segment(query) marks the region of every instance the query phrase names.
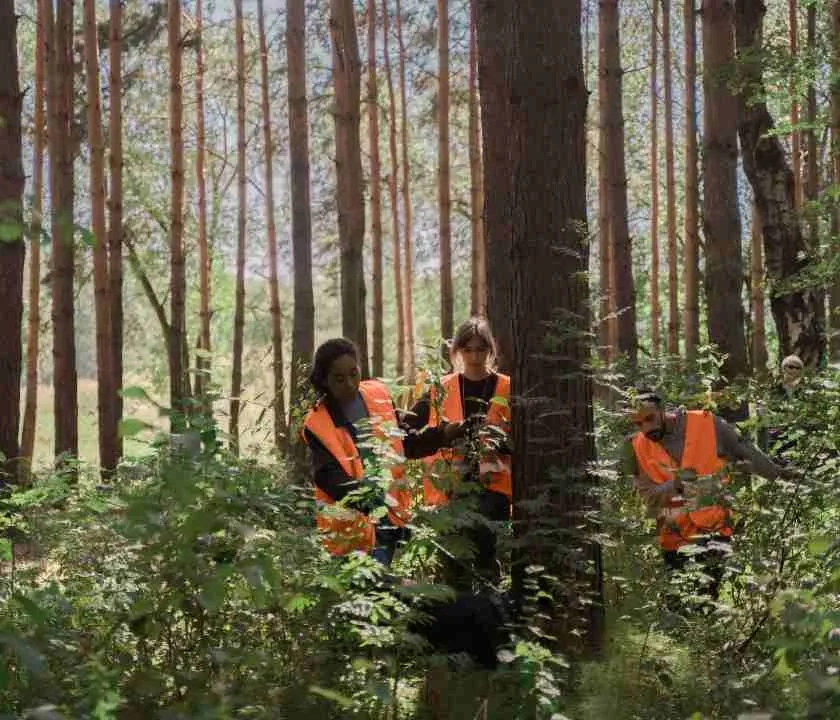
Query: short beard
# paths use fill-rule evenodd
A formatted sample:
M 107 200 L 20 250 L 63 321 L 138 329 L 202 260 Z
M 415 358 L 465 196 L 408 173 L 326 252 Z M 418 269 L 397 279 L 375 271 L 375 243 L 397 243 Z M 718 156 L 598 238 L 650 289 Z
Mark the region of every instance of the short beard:
M 659 428 L 649 431 L 644 435 L 650 440 L 658 442 L 663 438 L 665 433 L 664 428 Z

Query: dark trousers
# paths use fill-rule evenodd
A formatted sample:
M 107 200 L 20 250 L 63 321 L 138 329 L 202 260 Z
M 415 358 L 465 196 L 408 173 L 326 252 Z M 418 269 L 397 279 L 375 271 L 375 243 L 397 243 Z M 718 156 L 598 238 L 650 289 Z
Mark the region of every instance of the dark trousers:
M 677 550 L 663 550 L 663 559 L 666 569 L 674 581 L 679 575 L 681 581 L 685 580 L 682 590 L 717 601 L 725 568 L 725 560 L 728 555 L 731 538 L 718 535 L 698 539 L 692 544 L 697 548 L 691 548 L 692 552 L 681 552 Z M 692 573 L 699 571 L 705 578 L 691 577 Z M 673 595 L 669 593 L 669 605 L 675 601 Z
M 472 562 L 462 557 L 446 559 L 443 574 L 445 583 L 457 590 L 471 590 L 474 580 L 482 579 L 495 584 L 500 578 L 500 568 L 497 556 L 497 529 L 486 523 L 476 521 L 459 527 L 460 531 L 474 549 L 474 555 Z M 485 490 L 478 494 L 476 512 L 491 523 L 499 523 L 508 520 L 510 516 L 510 502 L 505 495 L 493 491 Z

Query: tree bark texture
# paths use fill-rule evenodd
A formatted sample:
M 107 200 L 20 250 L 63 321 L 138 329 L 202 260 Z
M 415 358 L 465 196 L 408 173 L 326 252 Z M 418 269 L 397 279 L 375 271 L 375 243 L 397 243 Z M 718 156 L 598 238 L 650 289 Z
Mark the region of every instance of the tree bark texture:
M 369 375 L 368 364 L 363 254 L 365 221 L 360 142 L 360 61 L 353 0 L 330 0 L 333 72 L 335 92 L 335 123 L 338 223 L 341 263 L 342 332 L 344 336 L 354 341 L 360 349 L 362 375 Z
M 619 14 L 618 0 L 601 0 L 599 8 L 603 16 L 601 28 L 604 33 L 603 46 L 605 57 L 607 153 L 609 208 L 611 248 L 612 290 L 614 294 L 616 321 L 616 351 L 626 357 L 631 365 L 635 365 L 637 356 L 637 342 L 635 292 L 632 270 L 631 241 L 628 224 L 627 183 L 624 150 L 624 128 L 622 104 L 622 70 L 620 65 Z
M 734 62 L 733 16 L 734 6 L 731 0 L 704 0 L 702 10 L 704 65 L 703 214 L 706 266 L 705 282 L 709 338 L 726 356 L 721 372 L 729 382 L 749 373 L 742 300 L 743 276 L 744 271 L 741 256 L 741 226 L 737 200 L 737 129 L 738 113 L 737 100 L 726 85 L 725 72 Z
M 663 31 L 663 71 L 665 122 L 666 211 L 667 225 L 669 315 L 668 324 L 668 354 L 679 355 L 679 320 L 677 230 L 676 190 L 674 153 L 673 104 L 672 56 L 671 47 L 671 0 L 662 0 Z
M 451 224 L 450 151 L 449 144 L 450 81 L 449 64 L 449 0 L 437 0 L 438 30 L 438 95 L 437 100 L 438 122 L 438 183 L 440 266 L 441 282 L 440 291 L 441 313 L 441 336 L 447 339 L 451 338 L 454 332 L 454 303 L 452 279 Z
M 587 94 L 583 79 L 579 3 L 526 3 L 516 0 L 479 4 L 478 29 L 486 165 L 487 195 L 500 210 L 488 217 L 488 256 L 491 288 L 499 275 L 510 276 L 503 286 L 508 303 L 492 303 L 490 309 L 506 306 L 506 312 L 490 317 L 501 336 L 511 336 L 516 353 L 510 356 L 515 397 L 513 403 L 513 455 L 514 519 L 518 541 L 524 544 L 515 561 L 515 583 L 522 583 L 525 562 L 545 565 L 558 579 L 556 613 L 552 629 L 567 652 L 579 652 L 582 633 L 587 649 L 597 650 L 602 636 L 603 616 L 599 546 L 571 529 L 585 527 L 584 513 L 594 507 L 587 467 L 594 458 L 594 447 L 589 342 L 588 254 L 585 191 L 585 113 Z M 491 175 L 502 171 L 511 181 L 500 183 Z M 491 191 L 499 186 L 510 189 L 501 195 Z M 504 219 L 501 229 L 493 226 L 496 217 Z M 491 106 L 504 97 L 504 108 Z M 493 151 L 504 146 L 505 156 Z
M 368 134 L 370 162 L 370 196 L 373 299 L 372 312 L 372 372 L 375 377 L 382 377 L 384 372 L 383 262 L 382 227 L 381 159 L 379 141 L 379 117 L 380 111 L 378 97 L 376 38 L 377 24 L 377 15 L 376 0 L 367 0 L 367 47 L 368 53 L 367 86 Z
M 261 74 L 261 93 L 263 138 L 265 157 L 265 207 L 267 220 L 270 309 L 272 329 L 273 373 L 274 442 L 276 450 L 285 447 L 287 434 L 284 395 L 285 391 L 283 353 L 282 320 L 279 293 L 278 266 L 278 244 L 274 208 L 273 163 L 274 146 L 272 134 L 267 43 L 264 13 L 263 0 L 258 0 L 258 24 Z
M 659 160 L 658 141 L 658 87 L 657 78 L 659 29 L 658 22 L 659 2 L 653 2 L 652 7 L 650 98 L 650 133 L 651 217 L 650 221 L 651 249 L 650 305 L 651 309 L 651 349 L 654 356 L 658 356 L 661 348 L 661 309 L 659 285 L 660 277 L 659 218 L 659 181 L 658 164 Z
M 801 229 L 795 202 L 794 178 L 780 141 L 772 132 L 774 124 L 764 100 L 743 92 L 738 98 L 739 110 L 738 132 L 741 144 L 744 170 L 751 184 L 761 221 L 770 306 L 779 339 L 779 361 L 787 354 L 796 353 L 813 369 L 821 363 L 825 349 L 825 333 L 819 319 L 817 294 L 812 288 L 799 286 L 792 281 L 812 262 Z M 765 6 L 761 0 L 738 0 L 736 18 L 737 45 L 743 59 L 752 57 L 752 61 L 741 63 L 746 88 L 762 89 L 761 67 L 754 50 L 761 47 L 761 33 Z
M 487 303 L 486 255 L 485 250 L 483 208 L 484 196 L 482 169 L 480 111 L 479 105 L 477 72 L 478 68 L 476 29 L 476 4 L 478 0 L 470 0 L 470 7 L 468 91 L 468 117 L 470 184 L 471 250 L 471 314 L 475 316 L 485 316 Z
M 287 25 L 286 34 L 288 77 L 288 100 L 290 163 L 292 246 L 294 273 L 294 309 L 292 339 L 291 378 L 291 393 L 290 406 L 295 408 L 300 397 L 301 388 L 314 352 L 315 337 L 312 268 L 312 246 L 309 149 L 309 136 L 306 83 L 305 10 L 305 0 L 287 0 Z
M 73 54 L 73 0 L 58 3 L 54 24 L 52 3 L 45 3 L 48 10 L 47 27 L 54 28 L 50 38 L 48 80 L 49 144 L 52 215 L 51 219 L 52 239 L 52 310 L 54 381 L 55 455 L 57 461 L 78 456 L 78 407 L 74 320 L 74 211 L 73 142 L 74 127 L 73 100 L 74 59 Z
M 13 0 L 1 0 L 0 5 L 0 67 L 4 68 L 0 76 L 0 305 L 4 316 L 0 328 L 0 486 L 15 480 L 19 461 L 20 400 L 22 361 L 22 324 L 25 251 L 23 217 L 23 196 L 25 180 L 22 161 L 21 115 L 23 96 L 20 89 L 17 54 L 17 22 Z

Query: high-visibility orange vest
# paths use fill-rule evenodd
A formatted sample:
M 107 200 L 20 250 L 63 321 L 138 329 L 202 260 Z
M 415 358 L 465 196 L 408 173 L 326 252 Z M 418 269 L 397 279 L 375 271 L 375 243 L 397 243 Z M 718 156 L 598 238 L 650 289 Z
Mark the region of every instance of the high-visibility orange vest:
M 673 498 L 658 519 L 658 541 L 662 550 L 676 550 L 681 546 L 695 541 L 698 537 L 711 534 L 726 536 L 731 536 L 730 514 L 726 508 L 715 505 L 689 512 L 684 509 L 685 499 Z M 698 410 L 686 412 L 685 443 L 679 469 L 693 469 L 698 476 L 708 476 L 720 473 L 726 464 L 717 454 L 717 440 L 714 416 L 710 412 Z M 639 431 L 632 438 L 633 448 L 640 468 L 654 483 L 661 484 L 673 479 L 675 462 L 660 443 L 651 440 Z M 728 478 L 723 477 L 722 482 L 728 482 Z
M 425 459 L 427 469 L 424 479 L 424 502 L 428 505 L 442 505 L 448 503 L 451 492 L 446 481 L 437 470 L 445 469 L 455 463 L 462 462 L 464 458 L 449 449 L 444 449 Z M 438 416 L 434 387 L 432 390 L 429 426 L 437 427 L 443 419 L 450 422 L 462 422 L 465 418 L 461 398 L 459 383 L 459 374 L 448 374 L 441 379 L 444 392 Z M 510 390 L 510 377 L 499 372 L 494 397 L 501 398 L 506 402 L 490 402 L 487 415 L 487 422 L 509 432 L 511 415 L 509 406 Z M 499 457 L 500 470 L 490 472 L 483 476 L 487 481 L 487 489 L 506 495 L 508 499 L 512 500 L 512 482 L 510 457 Z
M 315 492 L 316 508 L 316 522 L 325 548 L 335 556 L 345 555 L 355 550 L 369 552 L 375 545 L 375 521 L 363 513 L 341 505 L 316 485 Z M 361 480 L 366 475 L 360 455 L 349 430 L 335 425 L 325 403 L 320 403 L 307 414 L 304 425 L 322 444 L 341 466 L 345 473 L 355 480 Z M 380 381 L 369 380 L 360 382 L 359 390 L 367 408 L 374 436 L 390 442 L 390 449 L 398 458 L 403 458 L 403 446 L 393 405 L 386 387 Z M 410 493 L 404 485 L 402 465 L 391 466 L 392 482 L 386 495 L 389 520 L 395 525 L 404 526 L 409 518 Z

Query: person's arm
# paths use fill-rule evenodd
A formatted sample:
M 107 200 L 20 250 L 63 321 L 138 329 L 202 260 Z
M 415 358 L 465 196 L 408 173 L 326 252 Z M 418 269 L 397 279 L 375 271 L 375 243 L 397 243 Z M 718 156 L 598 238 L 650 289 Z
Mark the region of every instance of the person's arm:
M 458 437 L 462 434 L 460 423 L 441 422 L 438 426 L 428 426 L 431 414 L 431 397 L 427 394 L 420 398 L 409 411 L 398 413 L 400 427 L 404 433 L 403 443 L 404 453 L 407 459 L 415 459 L 432 455 L 442 448 L 447 447 Z
M 783 469 L 777 465 L 768 457 L 746 439 L 739 435 L 735 428 L 724 420 L 716 416 L 715 421 L 718 455 L 722 458 L 731 462 L 738 462 L 745 463 L 749 472 L 773 481 L 783 473 Z
M 632 445 L 632 441 L 628 438 L 625 442 L 622 451 L 620 470 L 626 477 L 631 477 L 635 488 L 639 493 L 646 506 L 648 517 L 656 518 L 668 504 L 672 498 L 682 492 L 681 483 L 676 479 L 670 480 L 663 483 L 657 483 L 650 479 L 639 465 Z
M 310 430 L 304 429 L 305 438 L 311 454 L 313 473 L 313 481 L 316 486 L 336 502 L 340 501 L 350 492 L 359 488 L 359 482 L 345 473 L 341 465 Z

